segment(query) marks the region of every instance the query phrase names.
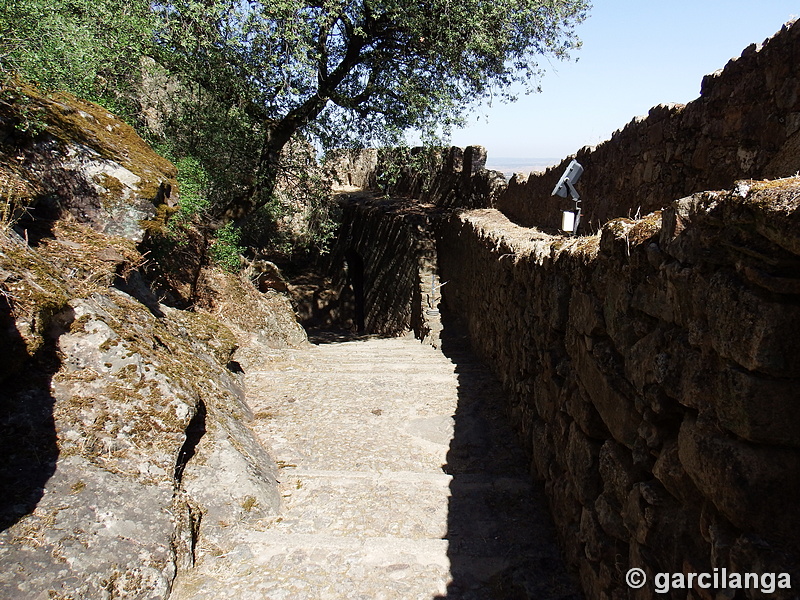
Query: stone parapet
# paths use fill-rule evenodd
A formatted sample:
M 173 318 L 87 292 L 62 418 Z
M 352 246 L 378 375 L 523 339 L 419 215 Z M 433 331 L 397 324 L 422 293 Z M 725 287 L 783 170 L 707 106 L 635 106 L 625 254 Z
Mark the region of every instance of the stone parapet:
M 598 235 L 572 239 L 551 236 L 515 225 L 497 210 L 466 210 L 442 228 L 438 252 L 445 307 L 466 322 L 473 346 L 501 379 L 510 397 L 509 409 L 519 436 L 530 453 L 532 472 L 544 481 L 560 538 L 589 598 L 651 597 L 652 585 L 637 592 L 628 589 L 624 577 L 630 567 L 644 568 L 651 583 L 656 573 L 707 572 L 724 568 L 731 572 L 790 572 L 794 586 L 800 581 L 800 521 L 796 509 L 800 496 L 800 307 L 800 236 L 800 180 L 796 178 L 768 183 L 741 182 L 734 191 L 701 193 L 685 198 L 639 220 L 617 219 L 606 224 Z M 792 590 L 777 590 L 773 598 L 794 598 Z M 673 597 L 706 597 L 680 589 Z M 752 589 L 744 597 L 761 597 Z
M 653 107 L 646 117 L 637 117 L 597 147 L 583 147 L 574 157 L 586 168 L 578 186 L 583 202 L 585 230 L 595 232 L 604 223 L 613 218 L 644 215 L 668 205 L 674 199 L 705 190 L 730 188 L 737 179 L 787 177 L 800 171 L 800 60 L 800 25 L 793 23 L 786 26 L 761 46 L 751 45 L 719 71 L 704 78 L 700 97 L 686 105 L 670 104 Z M 507 191 L 498 198 L 497 207 L 518 224 L 548 229 L 560 227 L 560 211 L 572 208 L 572 202 L 550 194 L 572 157 L 568 158 L 543 174 L 512 177 Z

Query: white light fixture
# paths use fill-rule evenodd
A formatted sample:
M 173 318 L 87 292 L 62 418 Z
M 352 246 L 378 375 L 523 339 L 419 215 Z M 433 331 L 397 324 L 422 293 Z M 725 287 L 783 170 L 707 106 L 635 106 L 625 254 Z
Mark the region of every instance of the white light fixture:
M 562 211 L 562 231 L 573 235 L 577 235 L 581 215 L 580 196 L 574 186 L 580 178 L 584 170 L 580 163 L 573 159 L 570 163 L 562 176 L 553 190 L 552 195 L 556 195 L 565 198 L 569 195 L 575 201 L 575 207 L 574 211 Z

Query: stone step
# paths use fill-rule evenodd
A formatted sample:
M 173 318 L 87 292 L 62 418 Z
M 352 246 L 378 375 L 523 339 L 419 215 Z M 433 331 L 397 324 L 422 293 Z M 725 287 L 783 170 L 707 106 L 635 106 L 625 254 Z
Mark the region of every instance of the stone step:
M 347 343 L 315 346 L 307 350 L 274 351 L 266 351 L 265 358 L 269 361 L 286 362 L 297 357 L 307 360 L 311 356 L 314 360 L 327 361 L 339 361 L 376 360 L 381 361 L 404 360 L 411 362 L 425 362 L 440 364 L 469 363 L 480 363 L 468 349 L 454 349 L 445 354 L 429 346 L 422 346 L 419 341 L 400 338 L 400 341 L 394 340 L 373 340 L 366 342 Z
M 530 482 L 522 478 L 479 475 L 457 475 L 405 472 L 392 472 L 314 471 L 286 468 L 281 471 L 281 487 L 284 498 L 284 511 L 267 525 L 272 532 L 291 534 L 317 534 L 360 537 L 377 537 L 386 536 L 413 539 L 450 539 L 485 555 L 498 553 L 492 542 L 499 539 L 521 545 L 541 534 L 536 525 L 534 495 Z
M 357 414 L 343 414 L 339 409 L 324 409 L 299 411 L 294 419 L 257 420 L 254 428 L 259 437 L 266 441 L 279 464 L 289 464 L 308 469 L 399 471 L 427 471 L 442 472 L 442 466 L 446 464 L 452 428 L 445 418 L 431 420 L 423 436 L 414 435 L 405 428 L 427 423 L 425 419 L 399 418 L 387 419 L 381 411 L 386 410 L 386 403 L 367 404 Z M 304 421 L 304 415 L 318 412 L 324 423 Z M 298 423 L 296 427 L 283 427 L 288 422 Z
M 252 534 L 218 557 L 205 557 L 195 569 L 178 578 L 173 594 L 176 598 L 196 600 L 279 600 L 337 600 L 341 599 L 428 600 L 437 596 L 444 597 L 451 575 L 446 540 L 403 540 L 391 538 L 356 539 L 315 535 L 288 535 Z
M 447 540 L 433 539 L 422 540 L 385 537 L 354 538 L 308 534 L 288 535 L 252 532 L 239 538 L 231 548 L 219 555 L 203 557 L 194 570 L 179 576 L 173 591 L 173 598 L 196 600 L 255 600 L 270 599 L 313 600 L 366 599 L 400 600 L 457 598 L 461 600 L 478 600 L 525 597 L 546 600 L 575 599 L 571 581 L 558 571 L 557 561 L 546 555 L 528 555 L 524 561 L 512 553 L 476 556 L 458 553 Z M 513 582 L 524 577 L 529 581 Z M 520 588 L 528 593 L 521 597 Z
M 504 403 L 500 386 L 480 362 L 461 350 L 448 356 L 411 338 L 372 339 L 314 346 L 303 350 L 266 350 L 259 366 L 245 374 L 248 401 L 256 417 L 251 426 L 278 463 L 283 504 L 280 513 L 249 524 L 218 528 L 204 538 L 202 522 L 194 567 L 177 576 L 173 600 L 367 599 L 371 600 L 527 598 L 562 600 L 575 592 L 560 562 L 543 496 L 529 479 L 527 463 L 503 415 Z
M 456 373 L 457 368 L 453 363 L 421 359 L 415 360 L 409 357 L 401 356 L 371 357 L 361 357 L 349 355 L 339 357 L 333 356 L 318 357 L 315 361 L 302 364 L 287 362 L 271 361 L 249 373 L 276 372 L 329 372 L 344 369 L 351 371 L 363 370 L 372 372 L 384 370 L 388 372 L 397 371 L 404 372 L 417 370 L 430 373 L 433 368 L 437 374 L 450 373 Z

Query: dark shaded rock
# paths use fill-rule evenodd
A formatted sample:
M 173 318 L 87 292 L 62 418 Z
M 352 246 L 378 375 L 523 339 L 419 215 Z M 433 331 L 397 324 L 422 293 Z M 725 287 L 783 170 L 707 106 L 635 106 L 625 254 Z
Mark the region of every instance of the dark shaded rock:
M 739 441 L 709 425 L 688 418 L 681 427 L 679 438 L 679 454 L 682 465 L 697 487 L 731 523 L 743 530 L 782 540 L 796 539 L 800 528 L 800 518 L 794 509 L 800 493 L 800 455 L 796 450 L 757 445 Z M 775 522 L 780 522 L 782 527 L 775 529 Z M 764 502 L 764 498 L 770 498 L 769 504 Z
M 143 239 L 145 230 L 141 222 L 154 218 L 157 205 L 177 202 L 176 170 L 170 163 L 158 155 L 125 123 L 99 106 L 62 93 L 48 97 L 29 86 L 18 84 L 6 88 L 0 102 L 0 162 L 10 165 L 22 179 L 36 183 L 31 192 L 35 227 L 44 227 L 47 223 L 36 223 L 37 219 L 50 220 L 63 211 L 100 232 L 124 237 L 139 242 Z

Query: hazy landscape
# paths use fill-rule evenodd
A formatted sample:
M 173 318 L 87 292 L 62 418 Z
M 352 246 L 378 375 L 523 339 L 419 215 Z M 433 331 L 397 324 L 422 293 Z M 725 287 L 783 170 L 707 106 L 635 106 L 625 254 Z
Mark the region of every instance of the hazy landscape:
M 490 155 L 487 160 L 486 168 L 490 170 L 494 170 L 502 172 L 508 180 L 515 173 L 543 172 L 549 167 L 560 163 L 562 158 L 526 158 L 500 157 L 494 158 Z

